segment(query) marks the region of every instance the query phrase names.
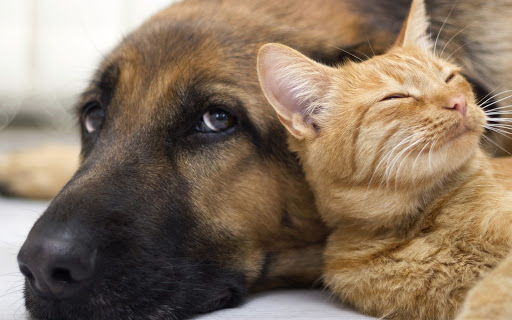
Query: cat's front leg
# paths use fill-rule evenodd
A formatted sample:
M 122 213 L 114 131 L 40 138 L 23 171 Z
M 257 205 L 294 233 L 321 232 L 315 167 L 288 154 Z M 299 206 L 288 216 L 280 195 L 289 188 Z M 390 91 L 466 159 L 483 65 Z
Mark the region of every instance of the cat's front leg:
M 336 230 L 330 235 L 326 248 L 324 282 L 339 299 L 350 304 L 364 314 L 390 320 L 453 320 L 461 307 L 470 284 L 475 282 L 473 270 L 466 270 L 464 263 L 453 258 L 451 248 L 440 249 L 433 239 L 425 238 L 404 242 L 391 239 L 351 241 L 344 230 Z
M 508 257 L 474 287 L 468 295 L 463 308 L 456 320 L 482 320 L 486 319 L 499 320 L 508 320 L 512 319 L 512 252 Z

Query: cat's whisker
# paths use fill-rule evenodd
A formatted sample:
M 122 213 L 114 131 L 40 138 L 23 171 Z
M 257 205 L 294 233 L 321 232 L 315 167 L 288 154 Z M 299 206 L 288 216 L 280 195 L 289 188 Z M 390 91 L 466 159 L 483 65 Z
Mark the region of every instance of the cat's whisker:
M 483 127 L 490 130 L 497 130 L 506 129 L 506 127 L 501 127 L 504 126 L 508 126 L 505 124 L 488 124 Z M 503 132 L 506 132 L 506 130 L 503 130 Z
M 489 129 L 489 130 L 500 134 L 510 139 L 512 139 L 512 129 L 510 128 L 505 129 L 497 128 L 493 128 L 494 130 Z
M 469 44 L 470 44 L 476 41 L 477 40 L 471 40 L 473 41 L 469 41 L 462 45 L 457 49 L 450 54 L 446 59 L 446 60 L 450 60 L 451 57 L 457 52 L 461 49 L 468 45 Z
M 366 31 L 366 27 L 364 30 L 365 32 L 365 36 L 367 40 L 368 43 L 373 55 L 375 56 L 376 55 L 372 47 L 370 40 L 369 40 L 367 32 Z
M 457 36 L 465 30 L 470 27 L 477 23 L 477 21 L 474 22 L 468 25 L 460 30 L 447 41 L 449 42 L 446 42 L 439 56 L 443 57 L 442 56 L 446 48 L 451 41 Z
M 488 143 L 490 142 L 486 139 L 490 139 L 484 136 L 486 135 L 482 136 L 482 140 L 481 138 L 479 142 L 480 147 L 484 148 L 485 150 L 485 146 L 481 145 L 484 143 L 488 144 L 486 145 L 488 146 L 492 146 Z
M 501 87 L 502 83 L 501 85 L 495 88 L 491 91 L 487 93 L 487 94 L 476 101 L 476 103 L 479 107 L 481 105 L 484 100 L 485 99 L 487 98 L 492 94 L 500 87 Z
M 484 113 L 492 112 L 498 110 L 507 110 L 511 112 L 512 114 L 512 105 L 505 105 L 507 106 L 503 106 L 496 108 L 494 108 L 490 110 L 484 110 Z
M 498 133 L 510 139 L 512 139 L 512 128 L 507 128 L 493 127 L 489 127 L 488 130 L 491 131 Z
M 364 62 L 364 60 L 350 52 L 346 50 L 330 44 L 326 43 L 325 44 L 341 51 L 344 52 L 357 59 L 361 62 Z M 373 69 L 374 69 L 376 73 L 380 74 L 381 72 L 376 68 L 370 64 L 366 64 L 368 65 Z M 370 59 L 365 53 L 364 55 Z
M 488 108 L 488 107 L 500 102 L 509 98 L 512 97 L 512 95 L 508 95 L 507 97 L 503 98 L 502 98 L 499 100 L 493 102 L 487 105 L 481 106 L 482 110 L 483 108 L 484 110 Z
M 399 156 L 401 151 L 405 150 L 403 149 L 399 151 L 398 152 L 392 159 L 392 160 L 387 163 L 385 170 L 384 175 L 386 182 L 386 188 L 388 188 L 389 183 L 389 179 L 390 175 L 389 172 L 390 168 Z M 404 139 L 400 145 L 402 145 L 414 140 L 414 138 L 415 134 L 411 134 L 407 139 L 407 140 Z M 397 149 L 396 147 L 392 149 Z
M 365 61 L 364 60 L 357 56 L 346 50 L 330 44 L 328 43 L 324 43 L 327 45 L 339 50 L 348 54 L 357 59 L 361 62 Z
M 423 48 L 425 55 L 426 55 L 430 57 L 436 56 L 435 55 L 431 49 L 428 45 L 428 41 L 423 41 L 421 44 Z M 429 40 L 431 36 L 429 33 L 426 37 L 427 40 Z M 434 70 L 433 66 L 427 66 L 432 70 Z
M 385 159 L 386 164 L 383 175 L 382 176 L 380 184 L 379 182 L 379 187 L 381 187 L 385 180 L 386 184 L 386 188 L 388 187 L 389 183 L 389 173 L 388 175 L 389 165 L 394 161 L 397 156 L 396 154 L 391 153 L 385 158 L 383 158 L 381 162 L 384 162 Z M 412 140 L 412 136 L 406 141 L 409 142 Z M 397 151 L 395 150 L 399 148 L 395 148 L 397 147 L 393 148 L 393 151 Z M 389 159 L 392 157 L 393 157 L 390 162 Z M 400 151 L 399 149 L 398 154 Z
M 450 17 L 454 9 L 457 2 L 458 1 L 454 1 L 453 5 L 449 12 L 440 28 L 435 40 L 433 52 L 435 56 L 436 54 L 436 49 L 439 38 L 442 31 L 446 23 Z
M 431 159 L 432 152 L 439 139 L 436 139 L 430 148 L 428 156 L 429 170 L 432 170 Z
M 512 115 L 512 108 L 509 106 L 508 106 L 502 110 L 492 109 L 494 110 L 489 110 L 484 112 L 486 116 L 495 115 Z M 504 119 L 511 119 L 509 118 L 503 118 Z M 500 118 L 496 118 L 498 119 L 502 118 L 501 117 Z M 493 118 L 492 120 L 494 120 Z
M 499 128 L 512 128 L 512 124 L 498 123 L 489 123 L 491 124 L 487 124 L 487 126 Z
M 512 137 L 508 135 L 512 134 L 510 132 L 506 132 L 496 128 L 491 127 L 487 127 L 485 128 L 491 131 L 499 134 L 507 138 L 508 139 L 512 140 Z
M 486 113 L 486 116 L 501 115 L 508 115 L 512 114 L 511 112 L 500 111 L 498 112 L 494 112 Z
M 511 155 L 508 151 L 503 148 L 491 139 L 484 135 L 482 135 L 482 139 L 483 138 L 486 140 L 484 141 L 490 142 L 497 147 L 509 155 Z
M 374 168 L 368 184 L 367 188 L 365 192 L 365 196 L 364 196 L 366 199 L 366 195 L 367 195 L 376 173 L 377 173 L 378 169 L 385 158 L 389 155 L 392 150 L 388 152 L 387 152 L 375 168 Z M 377 158 L 383 151 L 386 146 L 386 144 L 383 144 L 383 145 L 379 151 L 376 155 Z
M 493 119 L 489 119 L 489 123 L 506 123 L 504 124 L 512 123 L 512 119 L 508 118 L 491 118 Z
M 431 144 L 431 141 L 430 141 L 424 145 L 424 146 L 420 151 L 413 164 L 413 171 L 416 167 L 416 164 L 424 150 L 425 150 L 425 148 Z
M 512 90 L 505 90 L 495 94 L 492 96 L 488 98 L 487 97 L 493 92 L 499 88 L 495 88 L 494 90 L 489 93 L 477 102 L 477 105 L 481 107 L 485 105 L 487 102 L 491 100 L 497 96 L 498 96 L 505 93 L 512 92 Z M 485 98 L 486 100 L 482 102 Z
M 421 138 L 411 145 L 405 150 L 410 149 L 408 153 L 403 156 L 399 166 L 398 167 L 395 176 L 395 192 L 397 191 L 398 183 L 399 178 L 401 169 L 403 165 L 407 160 L 410 154 L 414 149 L 413 147 L 424 140 L 425 139 Z
M 392 173 L 395 166 L 398 162 L 403 163 L 403 160 L 407 157 L 404 157 L 400 162 L 400 159 L 405 152 L 416 145 L 422 141 L 422 139 L 418 139 L 413 143 L 408 146 L 401 151 L 395 156 L 390 164 L 386 169 L 386 174 L 387 178 L 386 181 L 386 185 L 388 185 L 391 174 Z M 395 190 L 396 188 L 396 184 L 398 177 L 398 173 L 399 172 L 395 173 Z M 413 134 L 413 138 L 418 135 L 422 133 L 423 132 L 420 132 Z M 389 174 L 388 172 L 389 169 Z
M 372 182 L 375 175 L 382 164 L 392 155 L 394 151 L 404 144 L 411 140 L 414 135 L 415 134 L 411 134 L 411 135 L 403 139 L 403 140 L 384 155 L 374 170 L 374 171 L 370 180 L 367 191 L 370 187 L 371 183 Z M 384 178 L 385 174 L 384 174 L 382 178 Z M 382 182 L 382 180 L 380 184 L 381 186 Z
M 357 52 L 363 55 L 368 59 L 370 59 L 370 57 L 366 54 L 363 52 L 358 50 Z

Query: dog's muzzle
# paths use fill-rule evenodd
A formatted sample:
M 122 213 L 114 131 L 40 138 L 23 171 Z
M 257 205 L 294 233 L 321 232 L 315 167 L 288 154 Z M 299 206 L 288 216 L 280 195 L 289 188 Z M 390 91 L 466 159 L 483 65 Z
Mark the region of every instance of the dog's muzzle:
M 61 300 L 65 299 L 82 300 L 86 298 L 87 291 L 86 289 L 91 282 L 95 273 L 97 250 L 89 246 L 85 238 L 63 228 L 52 227 L 40 232 L 31 233 L 25 242 L 18 255 L 18 261 L 20 270 L 27 280 L 28 286 L 33 293 L 43 298 L 54 300 Z

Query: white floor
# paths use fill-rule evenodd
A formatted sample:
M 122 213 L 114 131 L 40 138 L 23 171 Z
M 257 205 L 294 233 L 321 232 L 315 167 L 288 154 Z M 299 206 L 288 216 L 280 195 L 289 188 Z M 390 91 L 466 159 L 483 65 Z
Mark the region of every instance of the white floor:
M 283 290 L 252 295 L 244 305 L 238 308 L 222 310 L 196 318 L 202 320 L 282 319 L 319 320 L 335 319 L 342 320 L 357 320 L 372 319 L 360 315 L 332 301 L 327 293 L 316 290 Z M 0 196 L 0 320 L 27 319 L 22 299 L 23 279 L 17 268 L 16 255 L 32 225 L 48 203 L 42 202 L 25 201 L 2 198 Z

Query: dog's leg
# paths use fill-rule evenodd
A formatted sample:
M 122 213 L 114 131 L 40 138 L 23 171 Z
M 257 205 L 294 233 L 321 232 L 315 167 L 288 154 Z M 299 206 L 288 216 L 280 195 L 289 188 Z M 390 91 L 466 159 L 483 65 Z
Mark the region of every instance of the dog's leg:
M 512 319 L 512 253 L 494 270 L 490 273 L 471 290 L 468 295 L 461 313 L 455 320 L 482 320 L 486 319 L 501 320 L 507 320 Z
M 51 145 L 47 145 L 39 148 L 0 155 L 0 194 L 11 196 L 22 197 L 36 199 L 49 199 L 56 195 L 59 191 L 71 177 L 78 167 L 79 151 L 79 146 Z

